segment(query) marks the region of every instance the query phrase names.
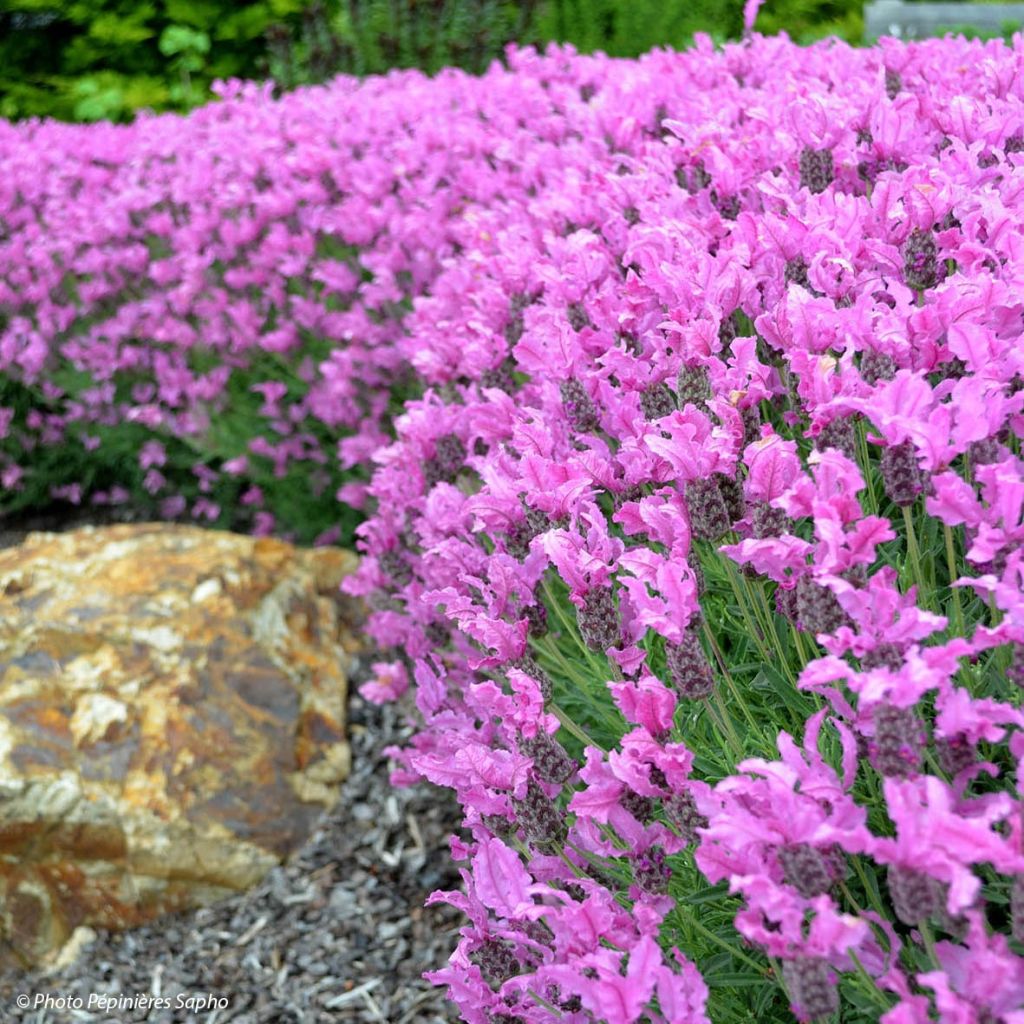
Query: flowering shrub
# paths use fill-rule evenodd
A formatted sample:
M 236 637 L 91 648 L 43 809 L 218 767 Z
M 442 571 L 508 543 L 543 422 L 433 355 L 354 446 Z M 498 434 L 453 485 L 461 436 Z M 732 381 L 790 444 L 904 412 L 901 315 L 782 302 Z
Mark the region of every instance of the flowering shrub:
M 1024 831 L 1019 774 L 1024 748 L 1019 688 L 1024 684 L 1024 369 L 1021 224 L 1024 189 L 1024 39 L 1010 46 L 949 40 L 860 50 L 755 37 L 717 52 L 706 39 L 685 55 L 654 53 L 634 63 L 519 51 L 477 85 L 472 179 L 477 199 L 454 218 L 438 275 L 416 296 L 397 345 L 427 388 L 396 420 L 396 440 L 374 453 L 373 514 L 359 530 L 366 558 L 348 589 L 369 599 L 371 634 L 383 653 L 366 695 L 387 701 L 413 686 L 423 726 L 410 749 L 394 750 L 397 783 L 421 777 L 454 790 L 465 809 L 465 832 L 450 843 L 464 869 L 465 891 L 434 894 L 467 915 L 449 966 L 434 972 L 470 1024 L 815 1020 L 1021 1024 L 1024 1019 Z

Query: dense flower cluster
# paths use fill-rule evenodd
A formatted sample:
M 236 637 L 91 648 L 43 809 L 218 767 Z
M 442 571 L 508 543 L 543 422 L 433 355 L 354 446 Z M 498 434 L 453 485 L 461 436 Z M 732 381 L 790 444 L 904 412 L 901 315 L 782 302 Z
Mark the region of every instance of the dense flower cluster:
M 451 853 L 465 864 L 463 893 L 439 893 L 469 919 L 448 967 L 435 973 L 471 1024 L 609 1021 L 618 1024 L 830 1017 L 895 1024 L 1024 1022 L 1024 817 L 1018 782 L 1024 749 L 1024 466 L 1019 448 L 1024 406 L 1024 155 L 1024 46 L 946 40 L 857 51 L 832 43 L 805 49 L 757 36 L 716 51 L 706 39 L 685 55 L 655 53 L 635 62 L 520 51 L 477 85 L 475 192 L 488 200 L 462 210 L 440 272 L 406 318 L 401 350 L 428 388 L 396 421 L 397 440 L 374 454 L 374 514 L 361 529 L 364 563 L 349 589 L 368 598 L 381 661 L 368 693 L 385 700 L 413 685 L 423 726 L 410 749 L 397 751 L 396 782 L 422 777 L 456 791 L 467 826 Z M 440 82 L 433 103 L 450 106 Z
M 428 290 L 444 259 L 459 250 L 465 208 L 492 200 L 501 177 L 482 173 L 495 142 L 481 126 L 484 116 L 516 119 L 520 95 L 515 79 L 493 78 L 484 114 L 473 78 L 451 71 L 432 81 L 411 72 L 385 79 L 339 79 L 329 87 L 301 90 L 276 101 L 267 87 L 234 83 L 220 87 L 221 100 L 185 118 L 142 116 L 132 126 L 0 123 L 0 439 L 0 482 L 8 498 L 38 477 L 44 450 L 97 452 L 131 429 L 138 472 L 108 481 L 69 479 L 51 497 L 77 503 L 127 501 L 127 482 L 137 476 L 163 516 L 216 521 L 222 512 L 211 498 L 221 479 L 235 479 L 256 533 L 273 530 L 272 508 L 258 486 L 259 478 L 281 479 L 301 465 L 316 489 L 345 484 L 340 500 L 359 506 L 363 494 L 356 471 L 388 436 L 388 403 L 410 383 L 398 344 L 411 298 Z M 176 461 L 195 479 L 197 497 L 186 511 Z

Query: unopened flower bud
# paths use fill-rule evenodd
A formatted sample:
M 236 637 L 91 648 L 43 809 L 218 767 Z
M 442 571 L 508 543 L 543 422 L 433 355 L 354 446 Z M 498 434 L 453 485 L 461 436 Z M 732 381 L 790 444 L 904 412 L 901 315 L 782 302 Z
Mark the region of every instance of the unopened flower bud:
M 1016 686 L 1024 689 L 1024 644 L 1020 643 L 1013 643 L 1011 649 L 1011 662 L 1006 673 L 1007 680 Z
M 886 668 L 894 672 L 900 671 L 904 664 L 904 656 L 903 649 L 900 645 L 889 642 L 880 642 L 872 650 L 865 653 L 860 660 L 862 669 L 869 671 L 881 668 Z
M 799 622 L 798 595 L 796 586 L 786 588 L 780 585 L 775 591 L 775 604 L 777 612 L 795 625 Z
M 521 616 L 527 620 L 529 636 L 537 638 L 545 635 L 547 631 L 547 608 L 541 603 L 537 602 L 523 607 L 521 611 Z
M 625 789 L 619 798 L 619 802 L 622 807 L 642 824 L 646 824 L 652 819 L 654 812 L 654 800 L 650 797 L 638 793 L 631 789 Z
M 784 273 L 784 284 L 794 283 L 804 288 L 809 291 L 812 291 L 811 284 L 808 275 L 808 266 L 807 262 L 801 254 L 788 260 L 785 266 Z
M 738 478 L 719 473 L 715 475 L 715 479 L 724 500 L 731 524 L 743 518 L 746 513 L 746 502 L 742 483 Z
M 451 629 L 449 623 L 442 621 L 431 621 L 424 629 L 424 635 L 428 642 L 435 651 L 443 648 L 447 645 L 451 638 Z
M 934 741 L 938 763 L 943 771 L 951 778 L 977 763 L 977 749 L 965 734 L 957 734 L 950 737 L 936 737 Z
M 739 197 L 735 195 L 721 195 L 714 190 L 711 190 L 710 197 L 712 204 L 722 217 L 727 220 L 737 220 L 741 207 Z
M 705 366 L 699 365 L 683 366 L 679 373 L 676 388 L 679 408 L 685 408 L 689 403 L 700 409 L 704 409 L 712 394 L 709 374 Z
M 704 573 L 698 555 L 692 547 L 687 557 L 687 563 L 694 577 L 696 592 L 698 599 L 703 596 L 706 590 L 706 583 Z
M 891 356 L 874 350 L 868 350 L 861 353 L 860 366 L 860 373 L 866 383 L 873 386 L 881 380 L 891 380 L 895 377 L 896 365 Z
M 707 172 L 703 161 L 697 159 L 690 175 L 688 185 L 688 190 L 692 193 L 698 192 L 709 186 L 712 180 L 711 175 Z
M 470 961 L 476 964 L 489 982 L 498 985 L 519 974 L 522 964 L 514 946 L 505 940 L 494 938 L 487 938 L 469 956 Z
M 567 313 L 570 324 L 577 333 L 581 331 L 588 326 L 592 326 L 591 322 L 585 307 L 582 303 L 579 302 L 570 304 Z
M 1015 941 L 1024 944 L 1024 874 L 1017 874 L 1014 879 L 1010 889 L 1010 902 L 1011 932 Z
M 391 549 L 378 555 L 378 565 L 383 572 L 389 576 L 394 586 L 400 588 L 406 586 L 412 581 L 413 575 L 410 567 L 397 549 Z
M 853 461 L 856 461 L 856 435 L 853 416 L 841 415 L 836 417 L 823 427 L 815 441 L 815 448 L 819 451 L 824 451 L 831 448 L 839 451 Z
M 935 910 L 932 916 L 939 928 L 951 935 L 958 941 L 962 941 L 966 935 L 969 927 L 969 922 L 964 914 L 954 915 L 948 911 L 948 900 L 950 885 L 935 878 L 929 879 L 932 888 Z
M 514 837 L 516 830 L 515 823 L 510 821 L 504 815 L 498 814 L 492 815 L 482 815 L 482 821 L 486 828 L 496 837 L 505 840 Z
M 809 899 L 828 892 L 831 888 L 835 880 L 830 874 L 825 859 L 816 848 L 807 843 L 784 845 L 776 851 L 779 863 L 782 868 L 786 883 L 793 886 L 805 898 Z
M 435 455 L 424 463 L 425 486 L 428 491 L 439 482 L 454 482 L 465 463 L 467 452 L 461 440 L 454 433 L 441 436 L 435 442 Z
M 762 539 L 770 537 L 781 537 L 791 532 L 793 526 L 792 522 L 782 509 L 774 508 L 766 502 L 760 502 L 754 506 L 751 518 L 753 536 L 757 539 Z
M 1000 461 L 1002 450 L 998 440 L 992 436 L 984 439 L 972 442 L 968 448 L 967 454 L 973 471 L 975 467 L 988 464 L 992 464 Z
M 736 311 L 728 316 L 724 316 L 721 320 L 718 332 L 718 337 L 723 349 L 728 350 L 738 335 L 739 326 Z
M 506 357 L 497 367 L 486 370 L 481 374 L 480 385 L 484 388 L 497 388 L 510 395 L 514 394 L 516 390 L 516 383 L 514 377 L 516 362 L 510 357 Z M 505 335 L 511 346 L 517 342 L 522 333 L 522 318 L 519 317 L 505 329 Z

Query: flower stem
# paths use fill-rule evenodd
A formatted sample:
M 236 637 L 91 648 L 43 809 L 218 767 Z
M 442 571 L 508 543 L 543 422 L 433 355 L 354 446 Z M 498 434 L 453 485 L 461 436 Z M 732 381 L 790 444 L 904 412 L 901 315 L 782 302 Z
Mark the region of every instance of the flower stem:
M 708 709 L 720 730 L 727 738 L 737 760 L 742 759 L 744 751 L 742 742 L 735 730 L 731 717 L 725 707 L 717 686 L 712 695 L 713 706 L 709 704 Z
M 723 559 L 730 585 L 748 632 L 754 641 L 763 660 L 768 663 L 774 661 L 764 642 L 764 638 L 760 629 L 755 622 L 738 579 L 735 567 L 729 559 Z
M 945 547 L 950 590 L 954 609 L 954 625 L 958 636 L 965 636 L 965 627 L 963 611 L 961 603 L 959 588 L 955 586 L 955 582 L 959 575 L 956 570 L 956 564 L 953 533 L 951 528 L 948 524 L 944 524 Z
M 890 1009 L 890 1004 L 878 987 L 874 980 L 867 972 L 853 951 L 848 949 L 847 954 L 854 964 L 857 976 L 861 983 L 860 988 L 874 1001 L 886 1010 Z
M 702 630 L 713 652 L 723 678 L 729 690 L 731 699 L 735 701 L 752 731 L 756 732 L 761 739 L 762 743 L 766 742 L 763 734 L 732 678 L 725 659 L 706 620 L 702 620 Z
M 877 515 L 879 506 L 874 484 L 869 450 L 867 445 L 866 428 L 862 420 L 857 426 L 857 441 L 862 473 L 866 484 L 868 504 L 867 513 L 871 515 Z
M 925 607 L 929 602 L 925 600 L 926 590 L 920 564 L 920 555 L 910 506 L 902 506 L 902 513 L 906 531 L 908 555 L 912 580 L 918 589 L 918 603 Z
M 885 919 L 890 916 L 882 905 L 879 899 L 876 897 L 874 888 L 870 885 L 865 871 L 858 856 L 852 856 L 850 859 L 867 895 L 872 907 L 879 916 Z
M 934 937 L 929 923 L 925 921 L 918 926 L 930 958 L 935 968 L 940 971 L 943 969 L 937 954 Z

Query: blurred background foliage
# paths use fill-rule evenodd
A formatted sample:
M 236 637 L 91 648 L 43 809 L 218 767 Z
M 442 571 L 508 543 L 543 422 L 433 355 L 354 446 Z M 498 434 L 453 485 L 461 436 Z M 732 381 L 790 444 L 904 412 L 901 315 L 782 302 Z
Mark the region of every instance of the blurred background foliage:
M 208 100 L 210 82 L 221 77 L 272 78 L 284 89 L 322 81 L 340 72 L 367 74 L 414 66 L 431 73 L 449 64 L 480 72 L 512 41 L 542 45 L 551 40 L 570 42 L 583 52 L 601 50 L 614 56 L 633 56 L 660 45 L 684 48 L 699 31 L 720 42 L 740 35 L 744 0 L 345 0 L 0 0 L 0 116 L 15 119 L 45 115 L 67 120 L 128 120 L 136 109 L 186 110 Z M 834 35 L 859 43 L 863 33 L 862 0 L 766 0 L 756 26 L 763 33 L 787 32 L 798 43 Z
M 740 34 L 744 0 L 329 0 L 0 0 L 0 116 L 13 119 L 47 115 L 66 120 L 128 120 L 136 109 L 186 110 L 209 99 L 209 84 L 218 77 L 272 78 L 285 88 L 322 81 L 339 72 L 362 74 L 383 72 L 395 67 L 419 67 L 431 73 L 449 64 L 480 72 L 512 41 L 543 44 L 551 40 L 569 41 L 583 51 L 601 50 L 616 56 L 634 56 L 660 44 L 683 48 L 701 30 L 720 41 Z M 766 0 L 757 28 L 768 33 L 784 29 L 799 42 L 834 34 L 856 41 L 862 33 L 861 0 Z

